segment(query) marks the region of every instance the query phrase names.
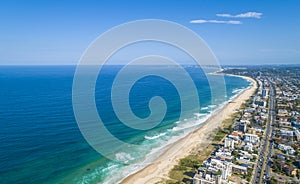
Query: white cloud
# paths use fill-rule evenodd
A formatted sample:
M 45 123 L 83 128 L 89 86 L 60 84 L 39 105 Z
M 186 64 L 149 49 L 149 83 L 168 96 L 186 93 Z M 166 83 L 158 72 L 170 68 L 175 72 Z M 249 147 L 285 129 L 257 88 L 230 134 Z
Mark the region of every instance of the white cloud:
M 221 17 L 236 18 L 255 18 L 260 19 L 263 14 L 264 13 L 254 12 L 248 12 L 244 13 L 235 15 L 227 14 L 216 14 L 216 16 Z
M 258 51 L 266 53 L 272 53 L 270 52 L 275 53 L 295 53 L 299 54 L 300 52 L 300 50 L 294 49 L 286 49 L 288 48 L 281 49 L 277 49 L 268 48 L 264 49 L 261 49 Z
M 207 23 L 211 23 L 226 24 L 242 24 L 242 22 L 240 21 L 231 20 L 227 21 L 221 20 L 206 20 L 201 19 L 197 20 L 191 20 L 190 23 L 198 24 Z

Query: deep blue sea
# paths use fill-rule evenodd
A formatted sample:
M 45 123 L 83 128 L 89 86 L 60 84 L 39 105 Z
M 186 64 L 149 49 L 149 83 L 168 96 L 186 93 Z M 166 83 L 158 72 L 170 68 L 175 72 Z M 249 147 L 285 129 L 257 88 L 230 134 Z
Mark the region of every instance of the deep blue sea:
M 197 113 L 191 113 L 183 120 L 179 121 L 181 104 L 179 95 L 175 88 L 169 81 L 156 76 L 149 76 L 140 80 L 132 87 L 129 98 L 132 110 L 137 116 L 144 118 L 150 115 L 148 103 L 152 96 L 159 96 L 164 99 L 168 107 L 166 115 L 162 122 L 155 128 L 144 131 L 133 129 L 121 123 L 114 112 L 111 102 L 111 89 L 113 81 L 121 66 L 105 66 L 98 77 L 95 92 L 95 100 L 99 114 L 110 132 L 120 140 L 140 145 L 138 150 L 128 149 L 114 153 L 115 158 L 127 164 L 109 160 L 103 157 L 88 144 L 81 133 L 75 118 L 72 105 L 72 84 L 76 66 L 0 66 L 0 183 L 34 183 L 38 184 L 43 183 L 115 183 L 127 175 L 144 166 L 140 162 L 153 159 L 169 144 L 177 140 L 201 125 L 209 116 L 216 109 L 248 87 L 250 82 L 239 77 L 225 76 L 226 86 L 226 93 L 225 98 L 220 98 L 217 104 L 211 104 L 211 93 L 207 79 L 203 71 L 198 68 L 186 68 L 198 90 L 201 107 Z

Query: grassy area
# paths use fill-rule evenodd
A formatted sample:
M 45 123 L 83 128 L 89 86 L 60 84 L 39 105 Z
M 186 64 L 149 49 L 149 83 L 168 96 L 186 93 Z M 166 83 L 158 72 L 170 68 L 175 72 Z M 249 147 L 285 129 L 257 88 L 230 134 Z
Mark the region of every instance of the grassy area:
M 247 180 L 249 182 L 250 182 L 252 175 L 252 171 L 254 170 L 250 169 L 249 168 L 247 175 L 238 174 L 234 173 L 236 174 L 232 174 L 232 176 L 235 176 L 239 178 Z
M 174 166 L 174 167 L 169 173 L 169 178 L 170 176 L 171 180 L 169 180 L 165 183 L 171 184 L 176 183 L 180 183 L 180 181 L 184 181 L 186 183 L 192 183 L 192 178 L 193 176 L 196 172 L 201 163 L 201 157 L 199 156 L 201 155 L 190 155 L 184 158 L 179 161 L 178 165 Z M 211 153 L 206 150 L 205 152 L 208 152 L 205 154 L 209 154 Z M 203 159 L 202 162 L 204 161 L 204 158 L 202 158 Z
M 225 131 L 222 129 L 217 129 L 219 130 L 215 131 L 216 132 L 214 137 L 213 140 L 215 142 L 219 142 L 227 135 L 226 131 Z

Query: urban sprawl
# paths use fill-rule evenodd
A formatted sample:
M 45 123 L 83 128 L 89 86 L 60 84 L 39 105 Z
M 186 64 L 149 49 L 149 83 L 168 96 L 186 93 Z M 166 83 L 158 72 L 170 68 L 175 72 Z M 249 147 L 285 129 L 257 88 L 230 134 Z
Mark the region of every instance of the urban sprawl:
M 262 68 L 241 68 L 237 69 L 231 68 L 226 68 L 223 72 L 229 74 L 248 76 L 256 80 L 258 87 L 254 95 L 237 111 L 238 117 L 236 121 L 232 124 L 228 133 L 221 141 L 220 145 L 216 146 L 208 158 L 201 163 L 192 179 L 193 184 L 212 184 L 235 183 L 300 183 L 300 156 L 299 152 L 300 144 L 300 118 L 299 114 L 300 110 L 300 68 L 294 67 L 275 67 L 277 68 L 267 67 L 263 69 Z

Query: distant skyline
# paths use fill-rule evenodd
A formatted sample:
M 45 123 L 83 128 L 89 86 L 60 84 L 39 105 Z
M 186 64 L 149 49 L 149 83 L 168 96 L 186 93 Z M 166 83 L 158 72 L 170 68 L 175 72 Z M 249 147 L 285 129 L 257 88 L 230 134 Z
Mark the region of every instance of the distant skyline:
M 0 1 L 0 65 L 73 65 L 77 64 L 81 56 L 90 43 L 102 33 L 115 26 L 131 21 L 143 19 L 161 19 L 176 22 L 185 26 L 197 33 L 210 47 L 222 65 L 279 64 L 300 64 L 300 22 L 299 18 L 300 2 L 289 0 L 284 1 L 274 0 L 258 1 L 260 0 L 250 1 L 229 0 L 223 1 L 212 0 L 186 1 L 136 1 L 110 1 L 106 0 L 98 1 L 35 1 L 31 0 L 23 1 L 10 1 Z M 137 51 L 146 53 L 145 48 L 140 50 L 133 48 L 130 52 Z M 177 60 L 182 60 L 179 54 Z

